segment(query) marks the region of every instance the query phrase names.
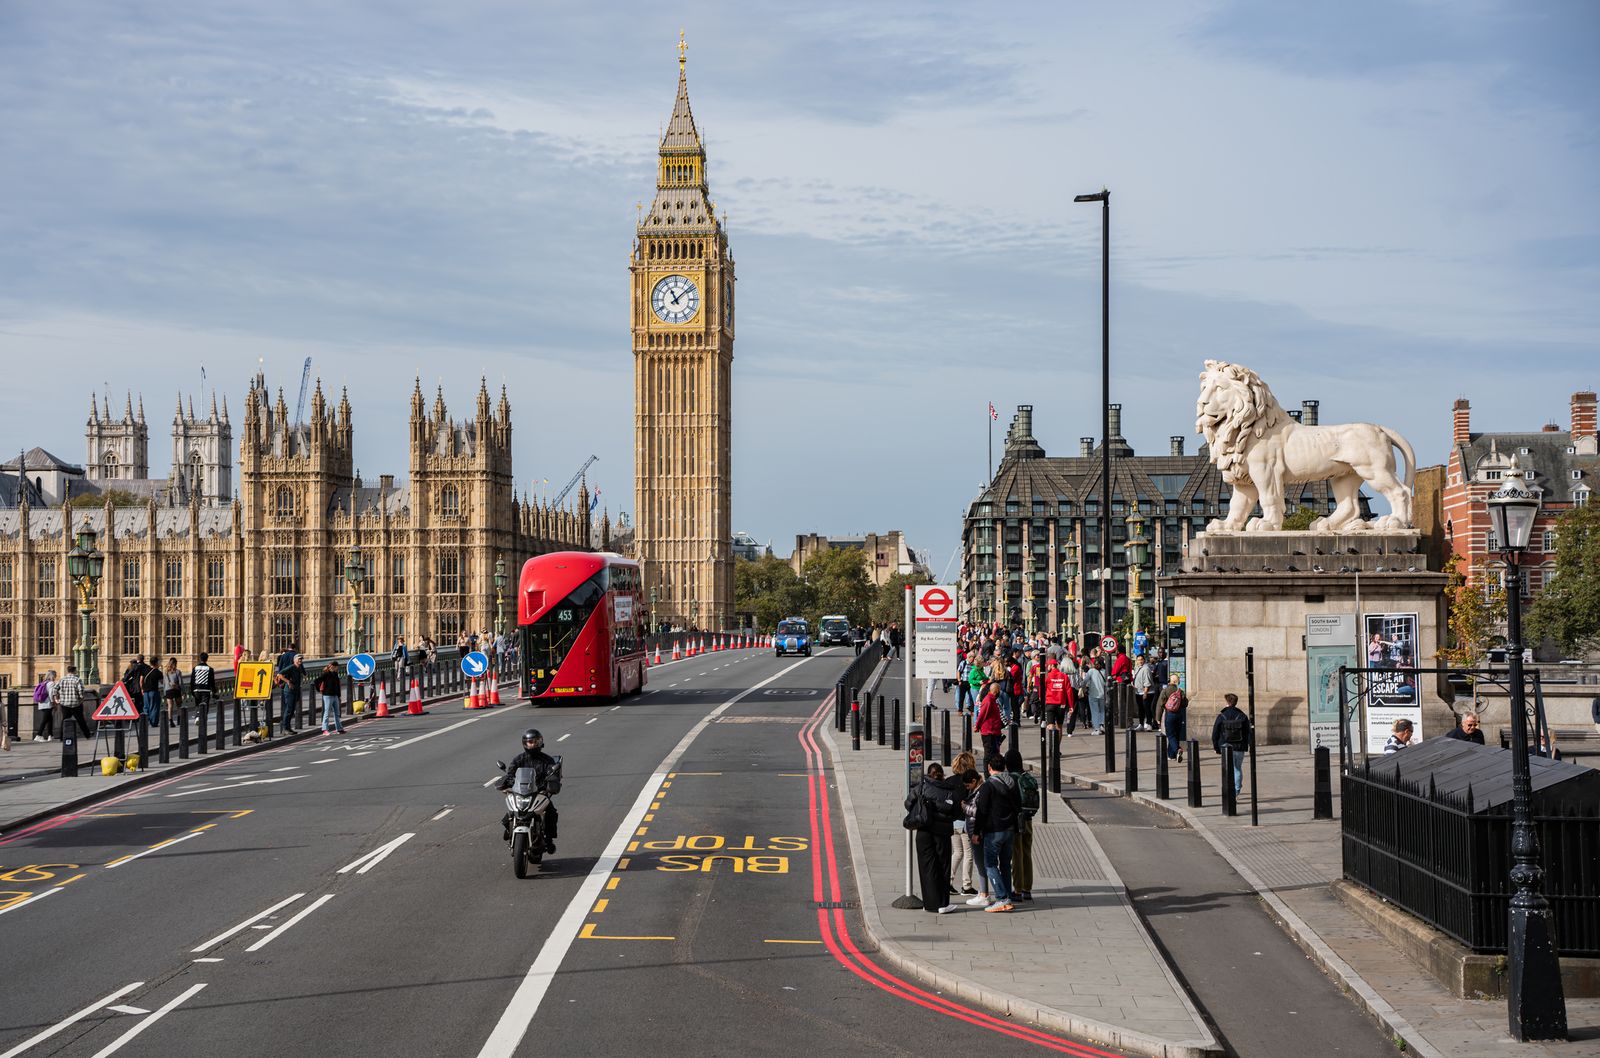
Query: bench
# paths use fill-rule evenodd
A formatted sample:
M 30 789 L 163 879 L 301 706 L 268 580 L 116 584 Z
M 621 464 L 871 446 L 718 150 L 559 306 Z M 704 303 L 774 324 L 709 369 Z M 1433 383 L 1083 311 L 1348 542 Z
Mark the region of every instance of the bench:
M 1572 728 L 1551 728 L 1550 731 L 1562 760 L 1571 762 L 1582 758 L 1600 757 L 1600 731 L 1592 727 L 1586 728 Z M 1510 727 L 1500 727 L 1499 732 L 1500 746 L 1509 749 L 1511 736 Z

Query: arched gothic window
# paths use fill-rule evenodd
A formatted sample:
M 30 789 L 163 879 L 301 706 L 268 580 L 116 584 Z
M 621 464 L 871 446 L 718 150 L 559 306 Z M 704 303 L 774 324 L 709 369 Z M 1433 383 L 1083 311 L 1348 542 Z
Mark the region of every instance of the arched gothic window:
M 459 492 L 455 485 L 446 485 L 441 491 L 440 501 L 441 515 L 447 518 L 459 517 L 461 513 Z
M 293 491 L 285 486 L 277 490 L 275 501 L 275 514 L 281 518 L 292 518 L 295 514 L 295 499 Z

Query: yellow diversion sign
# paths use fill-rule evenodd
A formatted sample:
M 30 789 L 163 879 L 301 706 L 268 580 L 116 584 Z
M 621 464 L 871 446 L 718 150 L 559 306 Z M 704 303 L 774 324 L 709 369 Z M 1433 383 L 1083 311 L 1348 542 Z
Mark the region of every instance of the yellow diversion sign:
M 247 700 L 266 700 L 272 697 L 273 664 L 268 662 L 241 662 L 237 665 L 235 698 Z

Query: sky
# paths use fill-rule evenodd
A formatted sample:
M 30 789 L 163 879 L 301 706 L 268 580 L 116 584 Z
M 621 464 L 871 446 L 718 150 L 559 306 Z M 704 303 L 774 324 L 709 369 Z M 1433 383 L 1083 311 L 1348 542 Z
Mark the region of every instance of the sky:
M 166 474 L 174 395 L 197 393 L 201 371 L 237 412 L 258 368 L 294 402 L 306 356 L 326 388 L 350 387 L 361 472 L 406 474 L 406 415 L 414 376 L 466 418 L 481 376 L 511 392 L 518 492 L 557 490 L 584 459 L 612 517 L 632 508 L 632 387 L 627 266 L 637 204 L 653 194 L 655 147 L 675 96 L 679 29 L 714 200 L 726 211 L 740 289 L 734 369 L 734 525 L 787 556 L 796 534 L 903 530 L 939 574 L 958 545 L 962 513 L 986 478 L 987 403 L 1000 407 L 996 449 L 1016 404 L 1032 403 L 1036 435 L 1049 453 L 1068 455 L 1099 426 L 1101 213 L 1073 194 L 1110 188 L 1112 392 L 1135 450 L 1163 454 L 1170 434 L 1193 435 L 1197 375 L 1206 357 L 1240 361 L 1258 370 L 1287 407 L 1318 398 L 1324 421 L 1378 421 L 1406 434 L 1424 465 L 1447 457 L 1452 400 L 1469 397 L 1476 430 L 1567 424 L 1570 393 L 1600 385 L 1600 12 L 1588 1 L 1364 0 L 1321 6 L 1256 0 L 1165 5 L 687 2 L 671 5 L 500 2 L 9 0 L 0 18 L 0 414 L 12 451 L 37 445 L 80 462 L 90 393 L 142 393 L 152 425 L 152 472 Z

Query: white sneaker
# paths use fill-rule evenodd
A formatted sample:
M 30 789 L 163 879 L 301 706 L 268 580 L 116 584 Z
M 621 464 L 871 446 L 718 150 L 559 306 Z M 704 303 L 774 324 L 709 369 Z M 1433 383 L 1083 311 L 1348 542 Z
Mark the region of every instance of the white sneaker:
M 989 897 L 983 894 L 979 894 L 971 898 L 966 901 L 967 906 L 980 907 L 986 907 L 990 902 Z
M 948 904 L 936 910 L 938 914 L 946 914 L 955 912 L 958 910 L 958 906 L 954 904 Z
M 43 737 L 38 735 L 34 735 L 32 739 L 33 742 L 41 742 L 45 741 Z

